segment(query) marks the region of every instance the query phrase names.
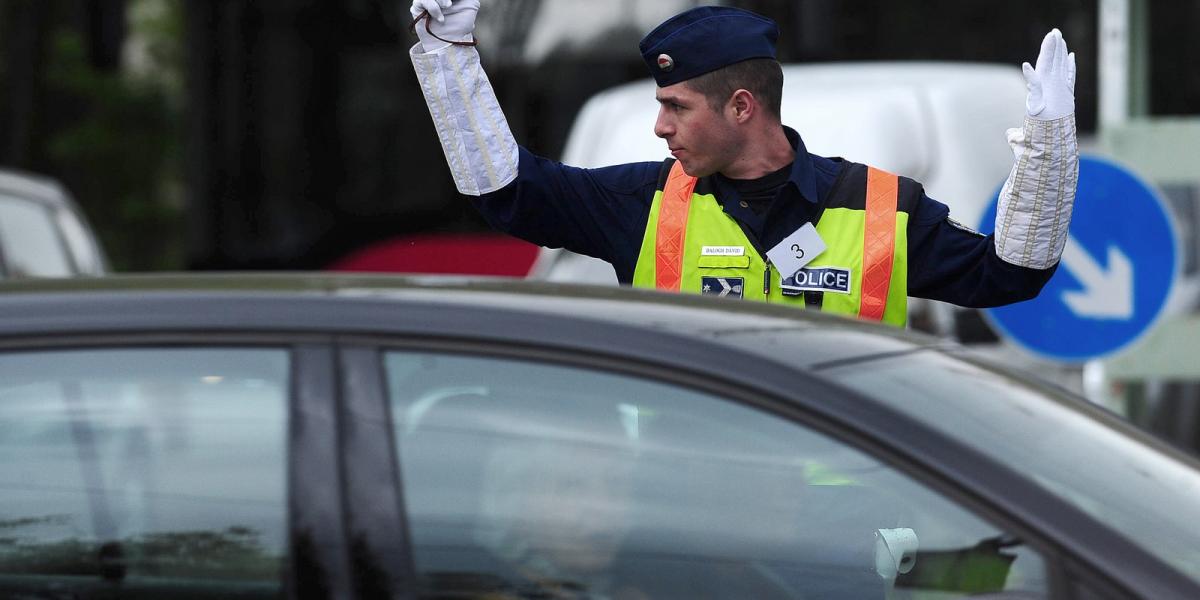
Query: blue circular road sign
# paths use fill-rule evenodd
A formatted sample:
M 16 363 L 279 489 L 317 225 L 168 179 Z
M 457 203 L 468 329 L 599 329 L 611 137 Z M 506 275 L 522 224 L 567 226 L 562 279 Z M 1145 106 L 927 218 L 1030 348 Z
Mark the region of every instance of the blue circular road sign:
M 990 323 L 1004 338 L 1041 357 L 1067 362 L 1079 362 L 1112 354 L 1130 345 L 1150 329 L 1161 315 L 1179 272 L 1179 245 L 1177 231 L 1167 208 L 1156 192 L 1128 169 L 1106 160 L 1085 156 L 1080 158 L 1079 184 L 1067 244 L 1056 272 L 1036 299 L 985 311 Z M 980 223 L 980 232 L 993 233 L 998 194 Z

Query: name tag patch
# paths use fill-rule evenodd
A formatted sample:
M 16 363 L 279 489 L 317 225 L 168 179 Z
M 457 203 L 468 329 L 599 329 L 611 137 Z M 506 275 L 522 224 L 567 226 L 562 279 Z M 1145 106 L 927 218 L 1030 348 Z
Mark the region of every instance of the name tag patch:
M 738 277 L 702 277 L 702 284 L 701 293 L 705 295 L 714 295 L 720 297 L 743 298 L 744 278 Z
M 739 246 L 702 246 L 702 256 L 745 256 L 745 247 Z
M 847 294 L 851 293 L 851 270 L 835 267 L 817 267 L 815 268 L 802 268 L 793 275 L 782 280 L 781 287 L 786 291 L 815 291 Z

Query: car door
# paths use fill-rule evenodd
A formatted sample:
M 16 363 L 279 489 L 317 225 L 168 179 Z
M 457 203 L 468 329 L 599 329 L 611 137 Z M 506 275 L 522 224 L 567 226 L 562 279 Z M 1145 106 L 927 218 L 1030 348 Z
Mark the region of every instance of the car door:
M 665 376 L 654 366 L 564 349 L 399 342 L 375 348 L 363 343 L 341 362 L 357 364 L 358 389 L 345 394 L 354 416 L 342 423 L 369 423 L 377 440 L 387 440 L 396 462 L 386 470 L 367 458 L 384 451 L 379 442 L 346 463 L 351 516 L 365 502 L 387 528 L 371 528 L 361 515 L 357 527 L 365 555 L 410 556 L 375 574 L 382 593 L 410 590 L 419 598 L 893 598 L 936 599 L 972 596 L 1013 599 L 1118 597 L 1101 576 L 1081 577 L 1078 567 L 1032 533 L 1008 526 L 996 514 L 981 515 L 953 486 L 933 485 L 894 465 L 877 443 L 843 438 L 780 402 L 739 393 L 746 382 L 717 378 Z
M 5 339 L 0 350 L 0 541 L 0 596 L 30 598 L 237 598 L 350 597 L 350 578 L 342 519 L 337 453 L 335 364 L 333 350 L 321 340 L 161 332 L 99 337 Z

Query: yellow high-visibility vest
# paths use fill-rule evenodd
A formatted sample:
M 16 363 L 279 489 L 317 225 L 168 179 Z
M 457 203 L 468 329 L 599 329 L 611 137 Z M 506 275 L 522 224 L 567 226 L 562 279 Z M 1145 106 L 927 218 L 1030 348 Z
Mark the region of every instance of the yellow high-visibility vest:
M 698 180 L 685 174 L 677 161 L 667 160 L 654 197 L 633 278 L 633 286 L 696 293 L 709 293 L 798 306 L 904 326 L 907 319 L 907 227 L 909 216 L 919 200 L 919 187 L 911 186 L 912 193 L 901 194 L 898 176 L 864 165 L 847 162 L 833 187 L 815 228 L 828 248 L 796 273 L 779 273 L 753 246 L 737 222 L 722 209 L 707 178 Z

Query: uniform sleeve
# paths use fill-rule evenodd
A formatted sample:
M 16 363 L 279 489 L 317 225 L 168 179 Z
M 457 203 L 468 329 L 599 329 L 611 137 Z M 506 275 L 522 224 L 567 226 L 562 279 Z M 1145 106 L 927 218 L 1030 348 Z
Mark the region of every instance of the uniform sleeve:
M 410 57 L 442 148 L 457 188 L 463 194 L 475 196 L 497 190 L 509 184 L 515 178 L 518 164 L 518 147 L 475 48 L 451 45 L 433 52 L 426 52 L 419 42 L 410 51 Z
M 519 166 L 515 180 L 499 190 L 471 200 L 493 228 L 538 245 L 565 249 L 604 260 L 612 264 L 620 281 L 630 281 L 643 237 L 661 163 L 634 163 L 594 169 L 571 167 L 536 155 L 522 147 L 519 151 Z
M 949 220 L 946 206 L 921 194 L 921 200 L 909 226 L 909 293 L 913 296 L 944 301 L 967 307 L 993 307 L 1029 299 L 1037 295 L 1056 269 L 1067 239 L 1078 179 L 1078 147 L 1074 118 L 1073 114 L 1055 120 L 1042 121 L 1027 117 L 1023 128 L 1008 130 L 1007 137 L 1014 154 L 1014 164 L 1000 194 L 995 225 L 995 235 L 983 236 Z
M 947 206 L 922 194 L 917 209 L 911 217 L 908 232 L 908 288 L 910 296 L 942 301 L 965 307 L 980 308 L 1000 306 L 1034 298 L 1054 273 L 1058 263 L 1046 269 L 1026 268 L 1001 259 L 997 254 L 993 236 L 980 234 L 952 221 Z
M 1057 119 L 1048 121 L 1026 118 L 1023 128 L 1007 130 L 1007 138 L 1015 157 L 1014 164 L 1000 194 L 995 225 L 997 251 L 1000 257 L 1011 264 L 1043 270 L 1058 263 L 1065 246 L 1077 189 L 1078 173 L 1078 148 L 1074 114 Z
M 611 262 L 621 282 L 631 280 L 653 194 L 660 163 L 637 163 L 598 169 L 578 169 L 542 158 L 517 145 L 475 48 L 452 45 L 427 53 L 419 43 L 410 50 L 410 57 L 458 191 L 470 198 L 493 227 L 536 244 L 549 247 L 559 247 Z

